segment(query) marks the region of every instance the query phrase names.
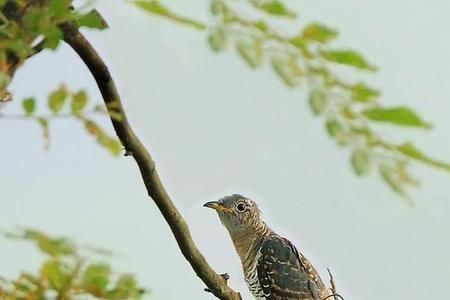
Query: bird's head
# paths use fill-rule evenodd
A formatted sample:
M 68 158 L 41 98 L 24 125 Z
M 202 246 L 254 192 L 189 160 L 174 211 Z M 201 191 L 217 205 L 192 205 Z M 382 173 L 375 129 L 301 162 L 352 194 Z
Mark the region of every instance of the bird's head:
M 222 223 L 232 235 L 239 232 L 244 232 L 256 227 L 262 222 L 260 219 L 260 212 L 255 202 L 239 194 L 235 194 L 223 197 L 217 201 L 211 201 L 204 204 L 203 206 L 209 208 L 215 209 Z

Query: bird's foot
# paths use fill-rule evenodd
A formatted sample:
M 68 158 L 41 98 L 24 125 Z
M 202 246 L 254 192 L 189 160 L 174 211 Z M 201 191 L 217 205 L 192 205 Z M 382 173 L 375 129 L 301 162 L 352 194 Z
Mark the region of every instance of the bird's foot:
M 221 274 L 220 275 L 225 281 L 226 284 L 230 278 L 230 276 L 226 273 Z M 211 289 L 207 288 L 205 288 L 204 291 L 211 293 L 212 293 Z
M 229 282 L 228 281 L 230 278 L 229 274 L 225 273 L 219 275 L 223 278 L 224 278 L 225 282 Z

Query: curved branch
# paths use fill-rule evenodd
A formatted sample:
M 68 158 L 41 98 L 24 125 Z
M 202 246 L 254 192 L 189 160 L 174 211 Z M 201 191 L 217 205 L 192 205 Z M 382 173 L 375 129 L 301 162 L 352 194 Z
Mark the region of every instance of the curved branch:
M 182 253 L 191 265 L 197 275 L 207 286 L 212 293 L 220 299 L 227 300 L 240 300 L 241 296 L 227 285 L 226 280 L 212 269 L 193 241 L 187 224 L 168 195 L 162 184 L 155 168 L 155 164 L 149 153 L 133 131 L 131 126 L 128 121 L 122 105 L 120 97 L 106 65 L 90 43 L 82 34 L 74 24 L 64 24 L 60 26 L 64 34 L 64 40 L 71 46 L 84 62 L 97 82 L 97 84 L 110 115 L 115 115 L 119 114 L 122 116 L 120 121 L 115 118 L 110 118 L 115 131 L 126 151 L 125 155 L 131 155 L 135 160 L 140 170 L 141 175 L 149 195 L 153 200 L 170 227 L 175 238 Z

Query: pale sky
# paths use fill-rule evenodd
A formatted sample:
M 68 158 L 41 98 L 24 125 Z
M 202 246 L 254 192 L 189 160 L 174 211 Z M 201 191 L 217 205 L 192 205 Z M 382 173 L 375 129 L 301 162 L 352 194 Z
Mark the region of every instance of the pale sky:
M 252 299 L 244 283 L 240 265 L 227 233 L 213 212 L 202 208 L 203 203 L 237 191 L 259 202 L 268 225 L 292 240 L 327 280 L 326 266 L 333 270 L 339 289 L 346 300 L 443 299 L 447 298 L 450 273 L 450 174 L 418 166 L 413 171 L 422 181 L 422 186 L 410 194 L 415 206 L 409 207 L 374 175 L 367 178 L 355 178 L 349 166 L 348 151 L 340 149 L 324 134 L 323 121 L 312 116 L 302 89 L 288 90 L 268 67 L 254 72 L 245 66 L 233 51 L 217 55 L 208 50 L 205 34 L 139 12 L 129 5 L 105 0 L 98 7 L 112 26 L 108 32 L 88 32 L 88 36 L 106 60 L 115 78 L 133 126 L 155 158 L 163 182 L 189 224 L 194 239 L 216 271 L 230 273 L 232 287 L 240 291 L 245 299 Z M 168 227 L 146 193 L 134 162 L 129 158 L 112 158 L 91 139 L 76 121 L 56 121 L 51 124 L 52 142 L 50 152 L 43 151 L 40 128 L 31 122 L 0 120 L 1 154 L 1 194 L 0 229 L 11 229 L 17 226 L 31 226 L 56 235 L 67 235 L 82 243 L 107 248 L 119 254 L 111 259 L 117 270 L 135 273 L 143 285 L 152 289 L 151 300 L 215 299 L 203 291 L 204 286 L 181 255 Z M 449 126 L 450 96 L 450 18 L 450 2 L 443 0 L 427 1 L 351 0 L 289 2 L 299 13 L 301 22 L 320 21 L 339 29 L 341 36 L 335 45 L 355 47 L 379 67 L 378 74 L 363 77 L 383 89 L 384 104 L 391 105 L 405 104 L 415 109 L 435 125 L 431 132 L 381 128 L 388 137 L 412 141 L 435 157 L 450 160 Z M 63 81 L 71 90 L 86 88 L 94 101 L 100 101 L 94 82 L 74 53 L 64 45 L 55 53 L 44 53 L 29 61 L 18 73 L 11 87 L 17 99 L 32 95 L 44 96 Z M 0 276 L 13 277 L 21 270 L 34 270 L 41 261 L 34 248 L 22 243 L 2 240 L 0 244 Z M 170 0 L 168 5 L 185 14 L 207 20 L 207 1 Z M 3 112 L 16 112 L 19 104 L 12 103 Z

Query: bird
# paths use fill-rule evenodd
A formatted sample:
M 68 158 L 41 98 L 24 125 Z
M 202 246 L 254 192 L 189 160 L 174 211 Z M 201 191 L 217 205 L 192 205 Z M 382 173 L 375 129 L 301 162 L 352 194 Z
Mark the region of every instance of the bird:
M 216 210 L 221 222 L 228 231 L 236 251 L 241 261 L 245 280 L 250 291 L 257 300 L 323 300 L 332 297 L 332 292 L 323 283 L 318 273 L 310 262 L 296 248 L 289 240 L 274 232 L 261 218 L 261 213 L 256 202 L 239 194 L 234 194 L 220 198 L 218 201 L 207 202 L 202 206 Z

